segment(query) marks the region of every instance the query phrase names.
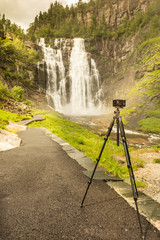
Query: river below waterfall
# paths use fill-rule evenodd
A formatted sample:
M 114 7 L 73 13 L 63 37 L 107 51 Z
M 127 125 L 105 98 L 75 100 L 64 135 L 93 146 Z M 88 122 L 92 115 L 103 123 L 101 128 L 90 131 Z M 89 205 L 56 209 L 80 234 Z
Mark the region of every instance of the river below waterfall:
M 64 115 L 63 117 L 68 120 L 78 123 L 83 124 L 81 125 L 89 130 L 93 131 L 97 134 L 104 137 L 108 129 L 109 125 L 113 118 L 105 115 L 93 116 L 68 116 Z M 149 147 L 160 143 L 160 136 L 159 134 L 149 133 L 145 133 L 141 131 L 138 131 L 133 129 L 129 129 L 125 127 L 125 131 L 128 145 L 133 146 L 135 146 L 139 148 L 146 147 L 144 146 Z M 116 126 L 114 126 L 111 133 L 111 138 L 115 140 L 117 139 L 117 131 Z M 121 141 L 121 136 L 120 139 Z

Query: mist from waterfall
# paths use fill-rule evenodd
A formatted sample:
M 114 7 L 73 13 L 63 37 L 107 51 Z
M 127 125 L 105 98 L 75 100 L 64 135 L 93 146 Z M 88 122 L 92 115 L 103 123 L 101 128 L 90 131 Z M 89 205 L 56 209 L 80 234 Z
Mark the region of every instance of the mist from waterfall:
M 100 92 L 99 73 L 96 67 L 96 63 L 85 50 L 84 39 L 80 38 L 76 38 L 72 40 L 73 42 L 73 46 L 70 53 L 69 62 L 68 78 L 66 78 L 65 74 L 65 69 L 62 56 L 63 51 L 65 51 L 67 43 L 67 40 L 63 43 L 62 39 L 54 39 L 54 48 L 49 47 L 51 46 L 46 46 L 44 39 L 40 40 L 39 44 L 42 48 L 44 55 L 44 64 L 46 64 L 47 77 L 46 92 L 48 99 L 48 104 L 52 106 L 56 111 L 66 114 L 71 115 L 94 115 L 101 114 L 101 110 L 102 104 L 99 98 Z

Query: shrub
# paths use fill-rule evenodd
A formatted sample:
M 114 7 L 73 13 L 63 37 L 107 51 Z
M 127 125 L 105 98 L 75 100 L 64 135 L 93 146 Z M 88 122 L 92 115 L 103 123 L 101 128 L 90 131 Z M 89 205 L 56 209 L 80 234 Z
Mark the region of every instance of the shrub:
M 13 88 L 11 92 L 13 98 L 19 101 L 22 101 L 23 99 L 23 91 L 24 91 L 20 86 L 17 86 L 13 87 Z
M 0 82 L 0 99 L 2 99 L 6 96 L 9 96 L 10 94 L 9 89 L 8 91 L 8 86 L 7 85 L 3 85 L 1 81 Z

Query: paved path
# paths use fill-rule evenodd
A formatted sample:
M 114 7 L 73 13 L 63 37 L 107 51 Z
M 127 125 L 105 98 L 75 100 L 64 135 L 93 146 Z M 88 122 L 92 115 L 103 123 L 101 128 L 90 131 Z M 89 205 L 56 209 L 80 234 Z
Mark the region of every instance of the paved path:
M 4 152 L 0 152 L 0 240 L 35 240 L 33 239 L 51 240 L 140 240 L 140 233 L 135 210 L 128 205 L 126 201 L 102 181 L 94 180 L 92 184 L 86 199 L 84 208 L 80 209 L 80 204 L 85 191 L 88 179 L 83 173 L 84 169 L 74 160 L 67 155 L 60 145 L 53 141 L 51 137 L 47 136 L 43 130 L 39 128 L 28 128 L 27 131 L 18 134 L 22 139 L 22 143 L 21 147 L 9 150 Z M 142 216 L 141 218 L 146 240 L 156 240 L 160 239 L 160 232 L 155 228 Z

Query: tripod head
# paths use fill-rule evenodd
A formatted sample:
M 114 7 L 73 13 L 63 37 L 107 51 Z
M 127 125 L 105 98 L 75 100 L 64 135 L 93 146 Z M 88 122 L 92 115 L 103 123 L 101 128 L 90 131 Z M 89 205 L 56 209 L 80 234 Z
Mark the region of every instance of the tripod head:
M 118 106 L 114 112 L 116 120 L 118 117 L 119 119 L 120 114 L 120 110 Z

